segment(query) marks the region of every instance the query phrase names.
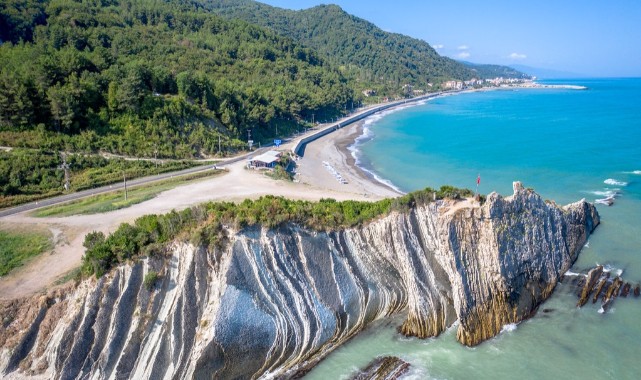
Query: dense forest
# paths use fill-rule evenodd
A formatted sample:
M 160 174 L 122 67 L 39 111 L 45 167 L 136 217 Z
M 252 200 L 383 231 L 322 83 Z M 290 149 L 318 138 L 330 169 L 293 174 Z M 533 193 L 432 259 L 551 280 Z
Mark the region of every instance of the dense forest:
M 129 170 L 127 164 L 109 162 L 97 154 L 103 152 L 139 157 L 185 159 L 218 155 L 223 156 L 247 149 L 246 140 L 269 141 L 274 137 L 290 134 L 313 121 L 325 120 L 339 116 L 364 99 L 362 89 L 373 89 L 381 97 L 366 99 L 374 102 L 384 96 L 411 96 L 407 89 L 436 90 L 441 80 L 472 78 L 481 74 L 480 68 L 471 68 L 436 53 L 426 42 L 385 32 L 368 22 L 350 15 L 337 6 L 320 6 L 302 11 L 289 11 L 246 0 L 5 0 L 0 3 L 0 175 L 0 203 L 4 206 L 63 192 L 61 152 L 69 152 L 74 157 L 96 157 L 72 164 L 71 190 L 82 188 L 85 173 Z M 131 175 L 144 175 L 156 166 L 133 171 Z
M 99 149 L 122 154 L 185 158 L 218 153 L 220 136 L 222 150 L 232 151 L 243 147 L 240 138 L 246 138 L 248 130 L 256 140 L 273 135 L 278 123 L 282 132 L 316 113 L 336 114 L 352 102 L 353 93 L 344 77 L 314 52 L 268 30 L 242 21 L 227 21 L 204 10 L 198 4 L 178 1 L 140 0 L 7 0 L 0 5 L 3 43 L 0 47 L 0 144 L 29 147 L 94 151 Z
M 492 78 L 501 77 L 506 78 L 529 79 L 530 76 L 515 69 L 507 66 L 486 64 L 478 64 L 467 62 L 462 61 L 462 63 L 475 72 L 478 78 Z
M 288 10 L 270 6 L 251 0 L 201 0 L 206 8 L 231 19 L 242 19 L 254 24 L 269 28 L 282 35 L 290 37 L 304 45 L 313 48 L 338 67 L 347 77 L 355 79 L 354 84 L 358 89 L 371 88 L 382 94 L 393 95 L 407 83 L 416 89 L 431 90 L 428 84 L 437 85 L 444 81 L 453 79 L 466 80 L 473 78 L 515 77 L 520 78 L 523 74 L 511 68 L 495 65 L 481 65 L 462 63 L 439 55 L 427 42 L 396 33 L 386 32 L 369 22 L 349 14 L 336 5 L 323 5 L 299 11 Z

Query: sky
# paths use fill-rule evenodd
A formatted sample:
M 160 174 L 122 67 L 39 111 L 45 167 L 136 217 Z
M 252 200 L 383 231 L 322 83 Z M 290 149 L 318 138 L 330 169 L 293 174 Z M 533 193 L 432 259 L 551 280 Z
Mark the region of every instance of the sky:
M 369 21 L 386 31 L 403 34 L 429 42 L 440 54 L 456 59 L 479 63 L 490 63 L 506 65 L 523 65 L 538 68 L 550 69 L 592 77 L 641 77 L 641 0 L 541 0 L 533 1 L 511 0 L 488 0 L 484 1 L 460 0 L 396 0 L 260 0 L 260 2 L 287 9 L 301 9 L 323 4 L 337 4 L 349 13 Z

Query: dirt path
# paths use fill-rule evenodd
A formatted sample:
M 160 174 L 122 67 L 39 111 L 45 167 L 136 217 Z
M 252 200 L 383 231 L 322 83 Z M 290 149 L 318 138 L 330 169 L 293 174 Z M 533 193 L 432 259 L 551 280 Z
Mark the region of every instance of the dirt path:
M 122 222 L 130 222 L 143 215 L 167 213 L 173 209 L 180 210 L 203 202 L 215 200 L 227 200 L 238 201 L 248 198 L 256 198 L 262 195 L 273 194 L 297 199 L 316 200 L 329 197 L 339 200 L 352 199 L 372 200 L 381 198 L 386 192 L 373 183 L 369 192 L 359 188 L 332 189 L 313 186 L 307 183 L 294 183 L 274 180 L 257 171 L 245 169 L 243 161 L 228 166 L 229 172 L 224 175 L 175 188 L 162 193 L 155 198 L 128 208 L 102 214 L 39 218 L 33 217 L 26 213 L 22 213 L 0 218 L 0 227 L 32 229 L 37 227 L 52 229 L 58 235 L 56 244 L 52 252 L 43 254 L 26 265 L 0 279 L 0 299 L 11 299 L 33 294 L 43 290 L 70 271 L 79 266 L 84 252 L 83 242 L 85 234 L 92 231 L 113 232 Z M 309 163 L 312 159 L 306 159 L 304 163 Z

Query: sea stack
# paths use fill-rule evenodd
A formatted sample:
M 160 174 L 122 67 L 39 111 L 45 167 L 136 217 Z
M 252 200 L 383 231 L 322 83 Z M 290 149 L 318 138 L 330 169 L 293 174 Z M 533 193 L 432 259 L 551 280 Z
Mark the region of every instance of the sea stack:
M 168 248 L 166 257 L 154 256 L 119 266 L 98 280 L 92 278 L 45 296 L 2 303 L 0 311 L 4 317 L 0 339 L 0 374 L 16 373 L 51 378 L 223 378 L 294 377 L 310 369 L 326 355 L 375 320 L 399 314 L 406 318 L 399 330 L 406 335 L 424 338 L 438 335 L 459 319 L 457 338 L 463 344 L 473 346 L 498 334 L 505 324 L 516 323 L 531 316 L 570 267 L 600 219 L 595 208 L 584 200 L 562 207 L 543 201 L 539 195 L 515 182 L 513 195 L 505 198 L 493 192 L 482 205 L 470 200 L 438 200 L 400 212 L 396 211 L 358 227 L 335 231 L 312 230 L 288 222 L 272 230 L 259 226 L 227 231 L 228 240 L 211 250 L 177 239 Z M 150 289 L 143 284 L 144 275 L 152 270 L 160 274 L 155 288 Z

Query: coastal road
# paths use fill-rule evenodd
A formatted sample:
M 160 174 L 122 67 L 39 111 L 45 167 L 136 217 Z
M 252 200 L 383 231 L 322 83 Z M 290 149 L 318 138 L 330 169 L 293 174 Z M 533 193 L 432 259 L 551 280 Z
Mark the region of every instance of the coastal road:
M 368 107 L 344 118 L 334 123 L 316 128 L 303 135 L 293 139 L 289 139 L 283 147 L 292 145 L 294 153 L 299 154 L 306 144 L 326 134 L 376 113 L 397 106 L 427 99 L 443 94 L 435 93 L 419 97 L 400 100 Z M 124 183 L 120 182 L 113 184 L 41 200 L 6 209 L 0 211 L 0 218 L 27 211 L 80 199 L 86 197 L 124 189 Z M 212 164 L 204 165 L 178 171 L 140 178 L 127 181 L 128 188 L 152 183 L 171 178 L 200 172 L 213 169 L 215 167 L 223 167 L 261 153 L 271 148 L 271 144 L 251 152 Z
M 119 182 L 113 184 L 50 198 L 28 203 L 18 206 L 2 210 L 0 210 L 0 218 L 11 215 L 44 207 L 63 203 L 94 195 L 106 193 L 122 189 L 124 189 L 124 182 Z M 223 167 L 261 153 L 269 149 L 269 147 L 263 147 L 254 151 L 222 161 L 219 161 L 214 164 L 203 165 L 182 170 L 129 180 L 127 182 L 127 188 L 135 187 L 175 177 L 211 170 L 215 167 Z

